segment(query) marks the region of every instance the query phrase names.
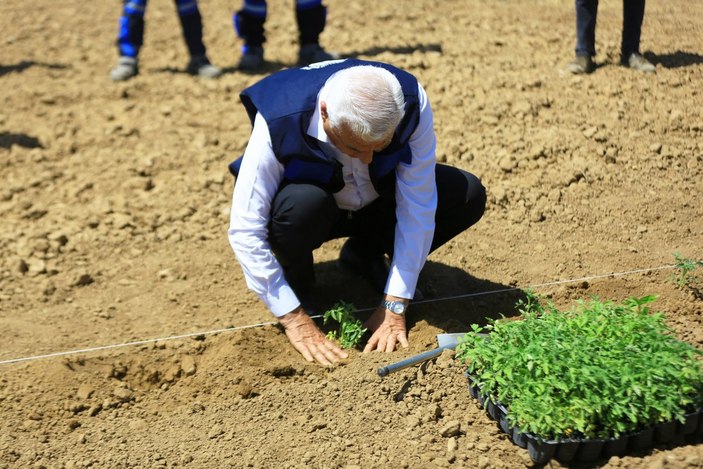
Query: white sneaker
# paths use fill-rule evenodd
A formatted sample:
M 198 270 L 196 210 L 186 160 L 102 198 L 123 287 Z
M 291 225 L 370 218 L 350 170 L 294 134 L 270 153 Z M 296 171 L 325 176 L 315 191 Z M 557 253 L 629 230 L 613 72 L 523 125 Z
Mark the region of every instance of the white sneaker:
M 222 73 L 221 69 L 211 64 L 206 55 L 200 55 L 192 57 L 187 67 L 187 72 L 193 75 L 203 78 L 218 78 Z
M 110 71 L 110 76 L 113 81 L 124 81 L 129 79 L 135 76 L 139 73 L 138 67 L 138 63 L 137 58 L 124 56 L 121 56 L 118 61 L 117 65 Z
M 633 53 L 628 57 L 627 62 L 623 61 L 623 65 L 625 65 L 634 70 L 646 73 L 653 73 L 656 71 L 656 67 L 639 53 Z

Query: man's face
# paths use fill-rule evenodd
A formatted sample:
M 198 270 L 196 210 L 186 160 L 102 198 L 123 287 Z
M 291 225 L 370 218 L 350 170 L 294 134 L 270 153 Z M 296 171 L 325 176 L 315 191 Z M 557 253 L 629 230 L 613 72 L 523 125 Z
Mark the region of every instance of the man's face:
M 392 138 L 392 135 L 378 142 L 365 142 L 356 135 L 345 125 L 338 128 L 332 128 L 327 115 L 325 103 L 322 103 L 322 108 L 323 128 L 329 139 L 335 147 L 345 154 L 353 158 L 357 158 L 365 164 L 370 164 L 373 158 L 373 153 L 380 151 L 389 145 Z

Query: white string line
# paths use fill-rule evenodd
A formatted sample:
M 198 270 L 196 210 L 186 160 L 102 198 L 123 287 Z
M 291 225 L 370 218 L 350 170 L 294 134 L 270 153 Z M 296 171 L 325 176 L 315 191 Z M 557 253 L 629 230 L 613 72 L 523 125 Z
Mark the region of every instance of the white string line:
M 413 305 L 434 302 L 479 296 L 489 294 L 501 293 L 519 290 L 535 289 L 539 288 L 564 284 L 582 282 L 606 278 L 612 278 L 624 276 L 632 274 L 643 273 L 674 268 L 677 265 L 666 265 L 657 267 L 638 269 L 629 271 L 596 275 L 571 279 L 553 281 L 529 286 L 525 288 L 513 287 L 485 292 L 466 294 L 451 297 L 447 297 L 420 301 L 413 301 Z
M 201 332 L 196 332 L 159 338 L 155 338 L 110 345 L 99 346 L 82 349 L 31 356 L 0 361 L 0 365 L 78 354 L 147 344 L 166 341 L 228 332 L 277 324 L 277 321 L 272 321 L 249 325 L 224 328 Z M 628 271 L 596 275 L 578 278 L 548 282 L 529 286 L 525 288 L 514 287 L 495 290 L 418 301 L 414 301 L 413 305 L 429 303 L 488 295 L 528 289 L 535 289 L 550 286 L 588 281 L 605 278 L 610 278 L 674 268 L 677 265 L 665 265 L 657 267 L 639 269 Z M 359 309 L 355 312 L 373 311 L 375 307 Z M 312 319 L 320 318 L 324 315 L 313 315 Z
M 198 336 L 208 335 L 244 329 L 277 324 L 277 322 L 266 322 L 257 324 L 232 327 L 202 332 L 197 332 L 159 338 L 146 339 L 142 340 L 124 343 L 93 347 L 69 351 L 51 353 L 47 354 L 13 359 L 0 361 L 0 365 L 41 359 L 46 358 L 57 357 L 90 352 L 131 346 L 142 345 L 163 341 L 187 338 Z

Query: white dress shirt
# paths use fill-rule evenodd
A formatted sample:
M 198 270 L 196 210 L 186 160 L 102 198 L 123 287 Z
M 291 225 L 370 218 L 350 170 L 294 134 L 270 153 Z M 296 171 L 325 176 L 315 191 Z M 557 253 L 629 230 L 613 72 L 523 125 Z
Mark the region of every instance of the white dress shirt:
M 284 168 L 273 153 L 269 130 L 264 118 L 257 113 L 251 137 L 246 149 L 234 190 L 228 235 L 230 244 L 243 270 L 248 287 L 260 297 L 275 316 L 280 317 L 296 309 L 301 303 L 285 279 L 282 268 L 273 254 L 268 241 L 268 226 L 272 201 L 283 178 Z M 402 298 L 413 298 L 418 276 L 429 252 L 434 233 L 437 196 L 435 181 L 436 139 L 433 127 L 433 114 L 424 89 L 418 84 L 420 117 L 418 126 L 409 140 L 412 157 L 411 165 L 401 162 L 396 169 L 396 224 L 393 260 L 385 289 L 385 293 Z M 329 140 L 324 130 L 320 110 L 320 102 L 325 100 L 326 90 L 324 86 L 318 96 L 316 109 L 306 133 L 319 141 L 321 149 L 330 156 L 334 156 L 343 166 L 344 188 L 333 196 L 341 210 L 359 210 L 379 197 L 372 184 L 366 164 L 339 151 Z

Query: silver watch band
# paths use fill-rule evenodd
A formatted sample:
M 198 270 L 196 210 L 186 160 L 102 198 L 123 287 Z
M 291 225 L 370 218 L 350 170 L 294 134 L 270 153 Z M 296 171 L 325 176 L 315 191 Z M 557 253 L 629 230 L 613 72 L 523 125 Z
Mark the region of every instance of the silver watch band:
M 382 304 L 388 310 L 394 313 L 399 315 L 403 315 L 407 309 L 408 305 L 401 301 L 394 301 L 384 300 Z

